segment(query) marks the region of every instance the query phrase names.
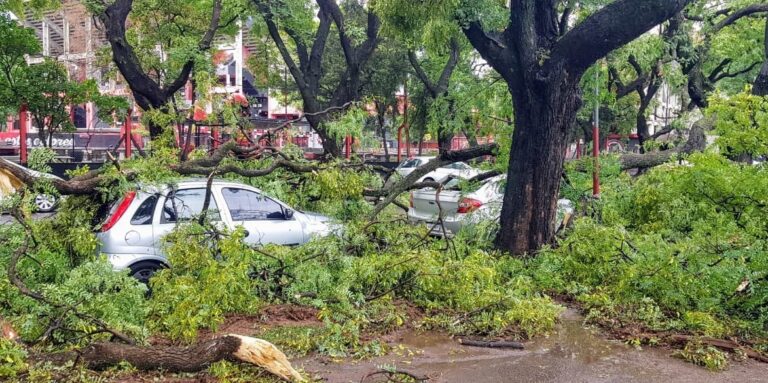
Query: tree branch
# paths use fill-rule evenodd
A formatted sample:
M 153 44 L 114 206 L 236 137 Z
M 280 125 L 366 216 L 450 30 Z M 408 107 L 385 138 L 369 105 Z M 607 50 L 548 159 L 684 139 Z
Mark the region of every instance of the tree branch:
M 579 74 L 599 59 L 636 38 L 660 23 L 672 17 L 693 0 L 618 0 L 612 2 L 590 16 L 562 37 L 552 49 L 547 66 L 551 68 L 565 62 L 574 74 Z
M 726 27 L 731 25 L 740 19 L 744 17 L 749 16 L 755 13 L 764 12 L 768 12 L 768 4 L 754 4 L 737 10 L 730 14 L 724 19 L 715 25 L 713 27 L 713 31 L 717 32 Z
M 472 148 L 455 151 L 446 151 L 441 154 L 424 165 L 417 168 L 406 177 L 377 193 L 380 196 L 386 195 L 386 197 L 375 206 L 373 211 L 370 216 L 372 220 L 387 206 L 396 198 L 423 176 L 436 169 L 451 163 L 467 160 L 488 155 L 493 155 L 498 147 L 495 143 L 476 146 Z M 436 185 L 428 184 L 424 182 L 420 186 L 431 187 Z

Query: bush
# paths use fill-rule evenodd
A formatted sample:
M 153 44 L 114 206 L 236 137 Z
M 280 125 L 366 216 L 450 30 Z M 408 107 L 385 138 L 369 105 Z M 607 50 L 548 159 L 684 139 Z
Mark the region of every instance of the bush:
M 161 331 L 173 339 L 194 340 L 200 328 L 210 328 L 214 330 L 224 319 L 226 313 L 251 313 L 257 310 L 261 303 L 254 293 L 256 281 L 249 276 L 253 251 L 242 243 L 243 231 L 231 233 L 216 233 L 214 228 L 201 226 L 194 223 L 181 225 L 165 238 L 165 251 L 172 268 L 161 270 L 151 279 L 152 297 L 149 303 L 153 329 Z M 211 235 L 221 237 L 212 241 Z
M 717 337 L 732 336 L 763 337 L 768 326 L 768 279 L 765 272 L 768 261 L 768 214 L 768 174 L 764 168 L 733 163 L 715 154 L 697 154 L 688 158 L 689 166 L 662 166 L 639 178 L 629 187 L 608 188 L 603 195 L 602 221 L 592 218 L 578 219 L 568 237 L 560 242 L 556 249 L 545 250 L 535 263 L 532 276 L 543 288 L 572 295 L 592 311 L 591 318 L 633 320 L 655 330 L 678 330 Z

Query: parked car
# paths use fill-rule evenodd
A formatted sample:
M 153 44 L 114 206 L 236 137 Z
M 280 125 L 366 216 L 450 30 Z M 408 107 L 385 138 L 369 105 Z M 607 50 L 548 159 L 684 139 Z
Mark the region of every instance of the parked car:
M 450 176 L 464 178 L 468 179 L 476 175 L 480 174 L 480 171 L 463 162 L 457 162 L 438 168 L 422 177 L 416 182 L 429 181 L 445 182 Z M 396 168 L 396 172 L 401 176 L 404 177 L 410 174 L 417 168 L 424 165 L 436 157 L 416 157 L 404 161 Z
M 23 184 L 23 182 L 4 169 L 0 169 L 0 198 L 10 195 L 20 188 Z M 49 194 L 43 193 L 35 196 L 34 203 L 37 212 L 50 212 L 55 210 L 58 204 L 59 200 L 56 196 Z M 27 168 L 11 161 L 7 161 L 5 162 L 28 173 L 35 177 L 41 177 L 51 179 L 56 179 L 61 180 L 61 178 L 51 174 L 43 173 Z
M 413 191 L 410 196 L 410 207 L 407 214 L 410 222 L 415 223 L 423 223 L 434 226 L 433 230 L 433 234 L 443 236 L 442 226 L 445 226 L 446 236 L 453 236 L 466 225 L 479 223 L 485 221 L 498 220 L 502 206 L 506 176 L 502 175 L 485 180 L 479 188 L 473 192 L 464 194 L 459 188 L 460 179 L 453 177 L 447 182 L 439 194 L 436 189 L 429 188 Z M 573 205 L 571 201 L 566 199 L 560 199 L 557 203 L 558 212 L 556 226 L 559 226 L 564 218 L 573 214 Z M 442 209 L 443 225 L 435 225 L 438 221 Z
M 206 180 L 181 181 L 174 189 L 169 187 L 162 190 L 147 188 L 129 192 L 120 200 L 113 204 L 97 235 L 101 243 L 99 251 L 105 254 L 116 269 L 130 269 L 130 274 L 143 282 L 147 282 L 156 271 L 169 265 L 161 247 L 161 239 L 177 225 L 201 214 L 206 192 Z M 245 241 L 252 244 L 267 244 L 296 245 L 305 243 L 315 236 L 325 236 L 333 232 L 337 227 L 326 217 L 318 214 L 296 211 L 281 201 L 269 197 L 254 187 L 234 182 L 215 180 L 212 185 L 211 197 L 208 213 L 211 220 L 231 229 L 242 226 L 246 233 Z

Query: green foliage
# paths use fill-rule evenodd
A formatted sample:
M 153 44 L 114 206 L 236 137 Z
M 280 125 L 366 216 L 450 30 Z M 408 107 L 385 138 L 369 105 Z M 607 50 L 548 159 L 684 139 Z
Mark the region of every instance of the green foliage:
M 98 92 L 98 88 L 94 80 L 80 82 L 70 81 L 65 66 L 51 59 L 47 59 L 41 63 L 27 67 L 23 77 L 17 84 L 17 91 L 20 103 L 27 104 L 32 120 L 40 130 L 41 141 L 47 146 L 51 146 L 52 134 L 62 131 L 74 131 L 67 106 L 81 104 L 92 99 Z
M 100 319 L 109 325 L 111 329 L 127 334 L 139 340 L 146 339 L 149 334 L 145 325 L 147 310 L 145 298 L 146 287 L 124 272 L 114 271 L 112 266 L 107 260 L 103 258 L 93 262 L 88 262 L 73 269 L 66 280 L 61 283 L 43 286 L 41 290 L 46 296 L 56 302 L 75 307 L 80 311 Z M 75 329 L 86 332 L 92 332 L 101 330 L 85 318 L 72 319 L 65 323 L 63 327 Z M 40 317 L 45 317 L 49 315 L 44 311 L 39 313 Z M 62 335 L 60 341 L 68 341 Z
M 363 108 L 357 107 L 353 107 L 342 114 L 340 118 L 331 121 L 326 124 L 326 129 L 329 134 L 336 139 L 340 140 L 348 136 L 358 138 L 362 136 L 362 129 L 365 125 L 366 112 Z
M 173 268 L 162 270 L 151 280 L 152 296 L 150 303 L 150 316 L 153 320 L 153 329 L 165 332 L 171 339 L 195 340 L 199 328 L 214 328 L 223 321 L 225 314 L 234 312 L 243 313 L 251 313 L 258 309 L 260 302 L 253 294 L 256 282 L 250 277 L 250 259 L 254 253 L 242 243 L 243 232 L 239 231 L 229 234 L 212 232 L 213 228 L 206 228 L 190 222 L 181 226 L 165 238 L 166 243 L 165 252 Z M 217 240 L 212 242 L 212 236 L 222 236 Z
M 754 156 L 762 156 L 768 154 L 768 98 L 752 95 L 747 90 L 730 97 L 717 94 L 712 98 L 708 109 L 708 113 L 716 116 L 716 130 L 719 135 L 718 145 L 724 154 L 733 155 L 747 154 Z
M 56 156 L 57 155 L 55 151 L 49 148 L 34 148 L 29 152 L 28 157 L 28 167 L 34 170 L 44 173 L 50 173 L 52 169 L 49 164 L 53 162 Z
M 692 363 L 703 366 L 712 371 L 720 371 L 725 370 L 728 366 L 728 359 L 725 353 L 712 346 L 705 346 L 697 342 L 689 342 L 684 349 L 676 353 L 677 356 Z
M 601 223 L 589 218 L 578 219 L 572 232 L 554 249 L 546 250 L 536 261 L 538 265 L 533 277 L 545 288 L 573 295 L 591 312 L 590 319 L 614 326 L 617 319 L 635 321 L 655 330 L 682 330 L 715 337 L 736 336 L 759 338 L 764 336 L 768 316 L 764 308 L 768 295 L 768 286 L 764 280 L 768 254 L 766 243 L 767 222 L 764 201 L 768 200 L 764 168 L 733 163 L 717 155 L 708 153 L 689 156 L 690 166 L 664 166 L 654 169 L 631 184 L 607 189 L 602 196 Z
M 17 87 L 26 65 L 25 56 L 38 53 L 41 48 L 34 31 L 30 28 L 23 28 L 15 21 L 10 19 L 5 13 L 0 12 L 0 115 L 4 115 L 17 112 L 19 107 Z
M 27 367 L 26 359 L 27 353 L 21 346 L 21 345 L 11 340 L 0 337 L 0 378 L 7 379 L 16 377 L 20 373 L 26 371 Z
M 221 361 L 213 364 L 208 368 L 208 373 L 220 382 L 231 383 L 279 383 L 284 381 L 258 367 L 241 363 L 235 363 L 228 361 Z

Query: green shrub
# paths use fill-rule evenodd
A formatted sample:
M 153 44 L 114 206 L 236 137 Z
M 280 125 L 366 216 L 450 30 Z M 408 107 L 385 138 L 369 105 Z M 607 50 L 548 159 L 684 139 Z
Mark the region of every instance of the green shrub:
M 161 270 L 151 281 L 152 297 L 149 303 L 153 329 L 161 331 L 173 339 L 194 340 L 200 328 L 210 328 L 215 330 L 216 326 L 222 322 L 226 313 L 253 313 L 260 307 L 261 303 L 254 293 L 256 281 L 249 276 L 253 251 L 242 242 L 243 232 L 223 233 L 218 241 L 211 239 L 212 229 L 192 223 L 180 225 L 176 230 L 167 235 L 164 249 L 172 268 Z
M 21 348 L 19 344 L 11 340 L 0 337 L 0 378 L 7 379 L 16 377 L 19 374 L 27 370 L 26 358 L 27 354 L 26 351 Z

